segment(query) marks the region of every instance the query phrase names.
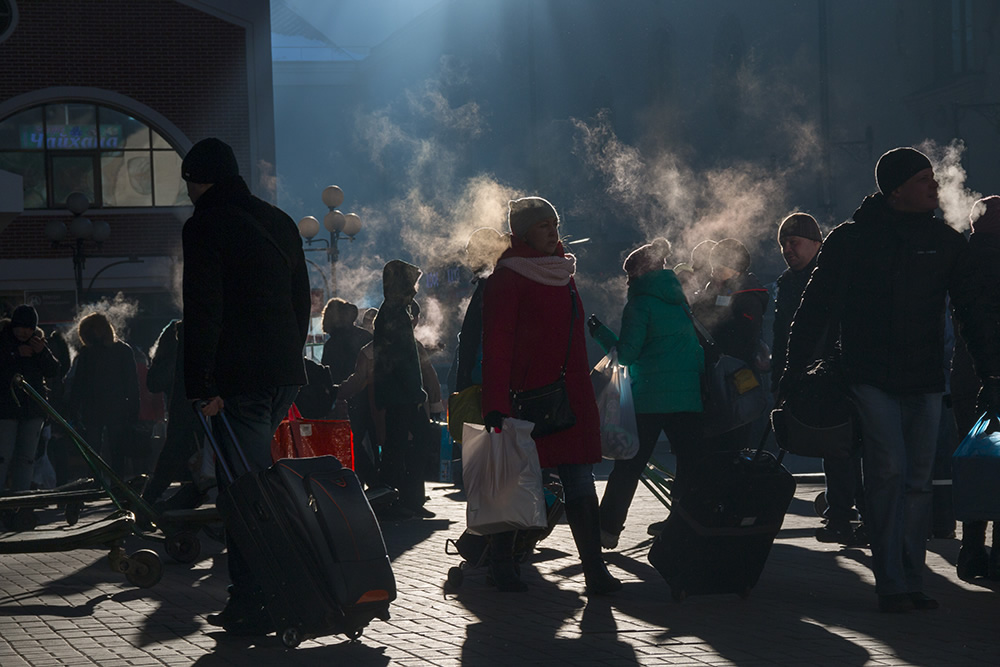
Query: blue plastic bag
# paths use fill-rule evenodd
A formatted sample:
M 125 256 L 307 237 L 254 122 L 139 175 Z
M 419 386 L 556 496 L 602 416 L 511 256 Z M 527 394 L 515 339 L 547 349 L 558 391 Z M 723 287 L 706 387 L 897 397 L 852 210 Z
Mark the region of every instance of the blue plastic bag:
M 955 518 L 962 521 L 985 521 L 1000 520 L 1000 432 L 987 432 L 990 420 L 985 412 L 961 442 L 952 457 L 953 478 L 952 488 Z M 1000 420 L 995 414 L 994 419 Z

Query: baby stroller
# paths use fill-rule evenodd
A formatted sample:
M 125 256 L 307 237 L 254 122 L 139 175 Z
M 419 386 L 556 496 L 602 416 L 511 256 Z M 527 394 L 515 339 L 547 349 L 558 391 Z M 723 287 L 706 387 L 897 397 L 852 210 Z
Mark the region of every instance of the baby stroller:
M 546 528 L 541 528 L 515 531 L 514 548 L 515 568 L 534 552 L 535 546 L 542 540 L 549 536 L 564 514 L 564 501 L 562 485 L 558 482 L 552 481 L 544 484 L 543 489 L 546 505 Z M 447 538 L 445 542 L 445 554 L 459 556 L 463 559 L 460 564 L 449 569 L 447 577 L 447 586 L 452 590 L 460 588 L 464 580 L 464 574 L 466 570 L 477 568 L 487 564 L 489 552 L 489 535 L 481 535 L 465 530 L 458 539 Z

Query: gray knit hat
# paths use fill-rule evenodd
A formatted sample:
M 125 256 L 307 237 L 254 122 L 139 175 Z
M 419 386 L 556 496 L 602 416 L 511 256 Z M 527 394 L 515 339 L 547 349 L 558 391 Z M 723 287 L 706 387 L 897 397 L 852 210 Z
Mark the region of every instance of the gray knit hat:
M 511 233 L 522 238 L 532 226 L 543 220 L 554 218 L 558 221 L 559 217 L 557 211 L 551 203 L 543 198 L 534 196 L 508 201 L 508 222 Z
M 806 213 L 794 213 L 786 217 L 779 226 L 778 235 L 778 240 L 780 244 L 786 236 L 796 236 L 819 242 L 823 241 L 822 233 L 818 224 L 814 217 Z

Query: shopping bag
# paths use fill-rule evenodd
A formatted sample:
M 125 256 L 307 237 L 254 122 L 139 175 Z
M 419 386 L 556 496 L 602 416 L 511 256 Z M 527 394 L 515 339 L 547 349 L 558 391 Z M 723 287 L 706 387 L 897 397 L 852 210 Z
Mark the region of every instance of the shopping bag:
M 595 397 L 600 396 L 610 383 L 613 370 L 613 365 L 617 360 L 616 355 L 616 351 L 612 350 L 601 359 L 592 369 L 590 375 Z M 613 352 L 615 355 L 614 362 L 612 356 Z
M 597 399 L 599 412 L 602 455 L 604 459 L 631 459 L 637 454 L 639 446 L 635 414 L 628 369 L 617 362 L 617 353 L 613 350 L 610 354 L 610 380 Z
M 517 529 L 545 528 L 547 524 L 546 507 L 536 447 L 531 435 L 534 423 L 506 417 L 499 433 L 480 425 L 465 423 L 463 435 L 463 477 L 467 499 L 467 530 L 482 535 Z
M 482 424 L 483 420 L 482 411 L 482 386 L 478 385 L 471 385 L 460 391 L 452 393 L 448 400 L 447 407 L 448 430 L 455 442 L 461 443 L 463 435 L 463 426 L 466 422 L 476 424 Z
M 954 514 L 956 519 L 962 521 L 991 521 L 1000 520 L 1000 432 L 989 432 L 990 420 L 988 414 L 984 413 L 959 445 L 952 457 L 952 489 Z M 995 414 L 992 419 L 1000 419 Z
M 289 411 L 288 418 L 282 421 L 274 435 L 271 444 L 272 460 L 276 462 L 283 458 L 299 458 L 332 455 L 346 468 L 354 469 L 353 437 L 349 420 L 314 420 L 304 419 L 293 404 Z

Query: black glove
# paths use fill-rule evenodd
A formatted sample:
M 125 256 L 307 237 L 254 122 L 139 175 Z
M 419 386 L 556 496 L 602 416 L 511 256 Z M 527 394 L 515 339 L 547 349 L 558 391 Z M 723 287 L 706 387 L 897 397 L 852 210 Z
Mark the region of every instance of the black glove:
M 994 415 L 1000 413 L 1000 377 L 989 377 L 984 380 L 977 399 L 977 413 L 986 412 L 988 418 L 992 419 Z
M 594 336 L 596 331 L 602 324 L 596 315 L 597 314 L 592 314 L 588 320 L 587 319 L 587 324 L 590 335 Z
M 508 417 L 499 411 L 495 410 L 487 414 L 484 419 L 484 425 L 488 428 L 490 428 L 496 431 L 500 431 L 502 426 L 503 419 Z

